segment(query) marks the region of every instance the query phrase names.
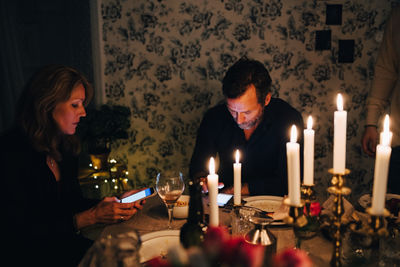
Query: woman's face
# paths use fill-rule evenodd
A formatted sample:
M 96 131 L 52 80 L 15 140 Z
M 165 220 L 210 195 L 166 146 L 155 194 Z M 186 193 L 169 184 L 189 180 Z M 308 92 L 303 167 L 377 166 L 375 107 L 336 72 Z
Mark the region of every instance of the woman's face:
M 74 88 L 69 99 L 67 101 L 57 104 L 53 112 L 53 118 L 58 126 L 61 132 L 65 134 L 70 135 L 74 134 L 77 126 L 81 117 L 85 117 L 86 115 L 85 109 L 83 105 L 85 98 L 85 90 L 84 85 L 80 84 Z

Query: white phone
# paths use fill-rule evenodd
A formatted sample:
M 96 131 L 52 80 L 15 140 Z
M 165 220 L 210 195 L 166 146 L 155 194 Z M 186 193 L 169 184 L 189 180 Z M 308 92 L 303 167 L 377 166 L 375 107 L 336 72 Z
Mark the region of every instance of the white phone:
M 218 206 L 222 207 L 224 206 L 232 199 L 233 195 L 231 194 L 219 193 L 217 196 L 217 202 Z
M 121 198 L 121 203 L 129 203 L 144 199 L 149 197 L 155 194 L 155 192 L 154 188 L 147 188 L 145 189 L 140 191 L 124 198 L 122 200 Z

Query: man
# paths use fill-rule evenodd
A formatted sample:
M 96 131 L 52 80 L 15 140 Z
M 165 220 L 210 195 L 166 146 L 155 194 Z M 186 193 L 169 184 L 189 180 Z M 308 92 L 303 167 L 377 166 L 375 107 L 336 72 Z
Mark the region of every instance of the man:
M 303 122 L 301 114 L 283 100 L 271 97 L 271 79 L 268 72 L 262 63 L 254 60 L 240 59 L 227 72 L 223 80 L 223 93 L 226 99 L 225 103 L 216 106 L 207 111 L 199 128 L 195 147 L 190 164 L 190 178 L 208 177 L 208 163 L 211 156 L 219 158 L 219 166 L 218 170 L 219 178 L 225 185 L 223 192 L 233 193 L 233 170 L 234 156 L 236 149 L 240 149 L 242 168 L 242 194 L 261 195 L 278 195 L 282 196 L 287 193 L 287 177 L 286 144 L 289 140 L 291 125 L 296 124 L 299 135 L 298 142 L 302 143 Z
M 367 112 L 365 130 L 362 140 L 362 146 L 365 153 L 372 157 L 375 157 L 375 152 L 378 136 L 378 120 L 384 113 L 390 103 L 390 128 L 393 133 L 392 144 L 392 150 L 388 178 L 388 192 L 400 194 L 400 78 L 400 33 L 399 29 L 400 25 L 400 6 L 393 10 L 390 18 L 387 24 L 375 67 L 374 78 L 367 101 L 366 110 Z

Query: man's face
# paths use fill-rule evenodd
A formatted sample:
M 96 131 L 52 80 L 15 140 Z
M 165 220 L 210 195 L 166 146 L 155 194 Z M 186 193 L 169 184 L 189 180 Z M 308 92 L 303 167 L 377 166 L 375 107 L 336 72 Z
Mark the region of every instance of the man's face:
M 227 103 L 227 107 L 230 112 L 240 128 L 244 130 L 252 129 L 258 126 L 263 114 L 263 106 L 258 101 L 254 85 L 249 85 L 247 89 L 243 95 L 237 98 L 233 99 L 228 98 L 226 101 Z

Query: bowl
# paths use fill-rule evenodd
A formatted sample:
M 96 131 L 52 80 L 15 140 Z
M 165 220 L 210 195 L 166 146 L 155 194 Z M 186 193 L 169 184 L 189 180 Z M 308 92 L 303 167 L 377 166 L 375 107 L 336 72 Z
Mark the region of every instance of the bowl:
M 174 208 L 173 209 L 173 217 L 179 219 L 185 219 L 188 217 L 189 203 L 190 196 L 188 195 L 181 195 L 180 197 L 175 204 Z

